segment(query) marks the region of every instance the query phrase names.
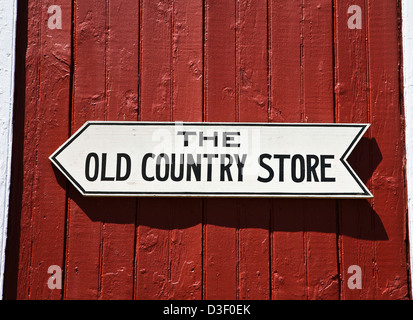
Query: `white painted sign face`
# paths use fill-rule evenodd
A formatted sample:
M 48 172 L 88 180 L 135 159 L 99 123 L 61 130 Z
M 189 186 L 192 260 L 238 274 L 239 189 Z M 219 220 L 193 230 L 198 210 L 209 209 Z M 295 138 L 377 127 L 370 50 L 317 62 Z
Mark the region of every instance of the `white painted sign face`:
M 84 196 L 201 196 L 224 197 L 284 197 L 345 198 L 368 198 L 373 196 L 345 160 L 368 128 L 369 124 L 288 124 L 258 123 L 210 123 L 126 122 L 87 122 L 49 158 L 52 162 L 77 188 Z

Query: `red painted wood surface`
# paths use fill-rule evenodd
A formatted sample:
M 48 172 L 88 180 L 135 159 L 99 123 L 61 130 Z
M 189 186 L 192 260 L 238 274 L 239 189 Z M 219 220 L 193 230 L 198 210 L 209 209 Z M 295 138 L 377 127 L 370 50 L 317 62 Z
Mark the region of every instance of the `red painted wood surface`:
M 42 1 L 26 0 L 19 3 L 16 83 L 14 160 L 4 294 L 6 299 L 400 299 L 410 298 L 409 290 L 404 163 L 403 105 L 400 87 L 400 7 L 397 1 L 298 0 L 284 1 L 249 0 L 229 1 L 140 0 Z M 47 157 L 87 120 L 277 122 L 339 122 L 372 123 L 371 128 L 350 157 L 352 165 L 375 196 L 372 200 L 241 199 L 181 198 L 84 198 L 52 166 Z M 48 289 L 49 265 L 59 265 L 63 272 L 62 289 Z M 49 5 L 59 5 L 62 9 L 62 30 L 48 29 Z M 347 10 L 352 5 L 358 5 L 362 12 L 362 29 L 349 29 Z M 350 289 L 348 267 L 359 264 L 362 271 L 362 289 Z
M 368 73 L 368 46 L 366 41 L 368 29 L 367 24 L 368 20 L 364 17 L 361 24 L 365 27 L 360 30 L 350 30 L 347 26 L 347 20 L 345 16 L 335 15 L 336 58 L 336 84 L 335 88 L 337 109 L 337 122 L 359 122 L 370 123 L 369 112 Z M 362 279 L 374 279 L 374 230 L 372 224 L 374 220 L 374 212 L 372 208 L 372 201 L 361 201 L 349 200 L 339 202 L 339 221 L 341 234 L 339 238 L 341 273 L 346 272 L 349 266 L 356 264 L 362 266 L 366 271 Z M 370 152 L 372 146 L 370 130 L 367 135 L 357 148 L 357 161 L 353 161 L 354 169 L 365 174 L 371 170 L 372 160 Z M 370 299 L 374 298 L 375 281 L 365 281 L 365 290 L 349 290 L 347 286 L 343 286 L 342 299 Z M 353 3 L 349 1 L 336 1 L 338 11 L 347 9 Z M 367 7 L 363 1 L 356 4 L 365 12 Z M 366 184 L 371 191 L 372 186 L 370 179 Z M 356 63 L 353 63 L 354 57 L 358 58 Z M 353 236 L 346 235 L 347 232 L 353 234 Z

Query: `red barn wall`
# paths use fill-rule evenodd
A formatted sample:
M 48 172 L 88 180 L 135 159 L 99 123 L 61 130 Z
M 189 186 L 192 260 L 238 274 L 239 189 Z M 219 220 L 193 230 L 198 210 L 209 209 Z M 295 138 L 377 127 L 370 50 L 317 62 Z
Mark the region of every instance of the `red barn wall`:
M 7 299 L 410 299 L 407 232 L 407 202 L 404 171 L 405 152 L 401 73 L 400 2 L 393 0 L 224 0 L 142 0 L 138 1 L 118 0 L 48 0 L 42 1 L 19 1 L 18 23 L 13 168 L 4 295 Z M 351 156 L 351 164 L 375 196 L 372 200 L 298 199 L 129 198 L 85 198 L 53 167 L 48 157 L 87 120 L 246 122 L 371 123 L 371 127 Z M 62 289 L 48 288 L 48 269 L 52 264 L 62 268 Z M 348 267 L 359 265 L 362 272 L 362 289 L 350 289 Z M 51 5 L 61 6 L 62 28 L 51 29 L 48 24 L 51 14 L 47 11 Z M 349 27 L 353 14 L 347 12 L 351 5 L 359 5 L 361 29 Z

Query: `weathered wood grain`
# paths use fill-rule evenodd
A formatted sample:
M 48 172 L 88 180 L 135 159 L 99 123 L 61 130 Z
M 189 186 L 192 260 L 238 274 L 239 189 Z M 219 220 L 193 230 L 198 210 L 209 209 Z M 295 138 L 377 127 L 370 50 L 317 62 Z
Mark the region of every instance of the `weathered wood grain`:
M 110 0 L 107 5 L 106 56 L 106 116 L 106 120 L 134 121 L 138 119 L 139 108 L 138 102 L 139 64 L 139 2 L 127 3 L 120 0 Z M 100 293 L 100 299 L 133 299 L 134 285 L 135 226 L 136 216 L 136 199 L 112 199 L 107 215 L 101 215 L 102 227 L 102 258 Z
M 303 122 L 304 112 L 302 93 L 302 53 L 303 49 L 302 22 L 303 9 L 301 1 L 294 1 L 280 2 L 269 2 L 269 50 L 270 54 L 269 67 L 270 89 L 270 122 Z M 292 201 L 287 199 L 271 200 L 272 211 L 271 228 L 271 265 L 272 299 L 306 299 L 307 295 L 306 282 L 306 265 L 304 239 L 304 218 L 305 202 L 299 199 Z
M 175 121 L 202 121 L 203 64 L 202 57 L 203 48 L 202 23 L 202 1 L 192 1 L 188 3 L 184 1 L 162 1 L 158 3 L 151 1 L 143 1 L 141 10 L 143 20 L 141 28 L 142 43 L 141 48 L 141 111 L 140 120 Z M 202 212 L 203 208 L 201 199 L 140 199 L 138 209 L 137 266 L 136 271 L 137 282 L 136 297 L 142 299 L 200 299 L 202 295 Z
M 334 122 L 334 73 L 333 28 L 333 3 L 328 0 L 322 1 L 304 0 L 303 5 L 303 14 L 302 35 L 303 39 L 302 56 L 303 75 L 302 80 L 302 94 L 304 113 L 304 122 L 328 123 Z M 336 200 L 326 200 L 305 201 L 304 227 L 307 232 L 304 236 L 304 242 L 306 261 L 307 299 L 338 299 L 339 295 L 336 238 Z
M 203 121 L 203 1 L 199 0 L 188 1 L 182 0 L 175 0 L 173 6 L 172 46 L 173 88 L 172 97 L 173 121 L 179 122 L 183 121 L 198 122 Z M 202 223 L 203 209 L 203 199 L 199 198 L 187 199 L 174 199 L 172 203 L 172 218 L 169 225 L 170 231 L 170 268 L 172 289 L 169 299 L 190 300 L 202 298 L 202 261 L 203 227 Z
M 332 18 L 332 3 L 328 1 L 317 2 L 313 1 L 292 1 L 287 4 L 271 4 L 271 49 L 272 55 L 270 67 L 271 87 L 271 121 L 334 123 L 333 75 Z M 321 299 L 338 298 L 338 279 L 336 253 L 336 208 L 334 200 L 300 200 L 296 201 L 282 200 L 273 203 L 272 268 L 274 285 L 273 296 L 277 299 Z M 290 19 L 295 22 L 290 24 Z
M 172 121 L 173 116 L 172 99 L 172 25 L 173 8 L 171 1 L 161 1 L 157 2 L 143 0 L 141 4 L 141 18 L 142 16 L 140 59 L 141 70 L 140 87 L 140 120 L 161 121 Z M 137 266 L 135 297 L 139 299 L 167 299 L 170 295 L 171 288 L 170 273 L 170 231 L 167 227 L 156 228 L 157 223 L 167 226 L 172 214 L 172 203 L 170 199 L 138 199 L 138 224 L 136 256 Z
M 368 29 L 368 12 L 364 1 L 355 2 L 347 1 L 335 1 L 335 22 L 336 82 L 335 86 L 336 108 L 336 122 L 353 123 L 370 123 L 369 106 L 369 79 L 368 48 L 366 40 Z M 375 214 L 371 207 L 371 201 L 348 200 L 339 202 L 339 256 L 341 280 L 341 299 L 373 299 L 375 290 L 374 269 L 375 252 L 374 247 L 374 231 L 372 222 Z M 364 179 L 368 179 L 372 168 L 372 156 L 370 152 L 372 148 L 371 131 L 359 145 L 354 153 L 358 159 L 351 158 L 354 170 Z M 362 270 L 362 282 L 363 290 L 350 289 L 347 282 L 352 273 L 348 274 L 348 268 L 353 265 L 359 265 Z M 361 21 L 362 29 L 349 29 L 348 21 L 352 15 L 347 13 L 350 5 L 358 5 L 362 11 Z M 367 181 L 367 186 L 371 191 L 371 184 Z
M 205 57 L 204 61 L 205 79 L 205 102 L 204 120 L 208 122 L 238 121 L 238 111 L 236 103 L 236 5 L 236 1 L 205 1 Z M 237 299 L 238 273 L 238 214 L 236 200 L 232 199 L 205 199 L 204 222 L 205 226 L 204 243 L 204 299 Z
M 404 161 L 405 157 L 404 138 L 403 111 L 401 101 L 400 64 L 399 3 L 392 1 L 377 2 L 369 0 L 367 4 L 368 8 L 368 28 L 369 50 L 370 116 L 372 137 L 376 140 L 380 153 L 372 153 L 373 163 L 378 163 L 372 177 L 372 188 L 374 192 L 373 208 L 377 214 L 374 220 L 375 247 L 374 276 L 376 283 L 375 299 L 406 299 L 409 295 L 407 271 L 406 248 L 406 209 L 407 203 L 404 176 Z M 383 227 L 389 239 L 382 239 Z
M 73 100 L 72 112 L 70 121 L 72 134 L 88 120 L 103 120 L 107 119 L 106 60 L 107 38 L 106 34 L 107 28 L 107 4 L 100 1 L 75 1 L 74 6 L 74 38 L 73 43 L 74 47 L 73 60 L 74 65 Z M 110 199 L 94 199 L 84 198 L 73 186 L 69 186 L 68 195 L 69 199 L 68 210 L 66 241 L 65 289 L 64 294 L 64 299 L 100 299 L 102 270 L 102 256 L 103 240 L 101 216 L 114 211 Z

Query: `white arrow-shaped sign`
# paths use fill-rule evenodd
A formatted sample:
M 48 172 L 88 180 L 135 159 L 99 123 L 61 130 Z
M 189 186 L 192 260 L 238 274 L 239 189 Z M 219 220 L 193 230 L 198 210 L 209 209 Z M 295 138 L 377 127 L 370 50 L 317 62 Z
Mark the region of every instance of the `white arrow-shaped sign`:
M 84 196 L 184 196 L 261 197 L 367 198 L 373 196 L 347 162 L 347 158 L 368 128 L 369 124 L 284 124 L 262 123 L 213 123 L 149 122 L 108 122 L 86 122 L 75 134 L 50 156 L 50 160 L 76 187 Z

